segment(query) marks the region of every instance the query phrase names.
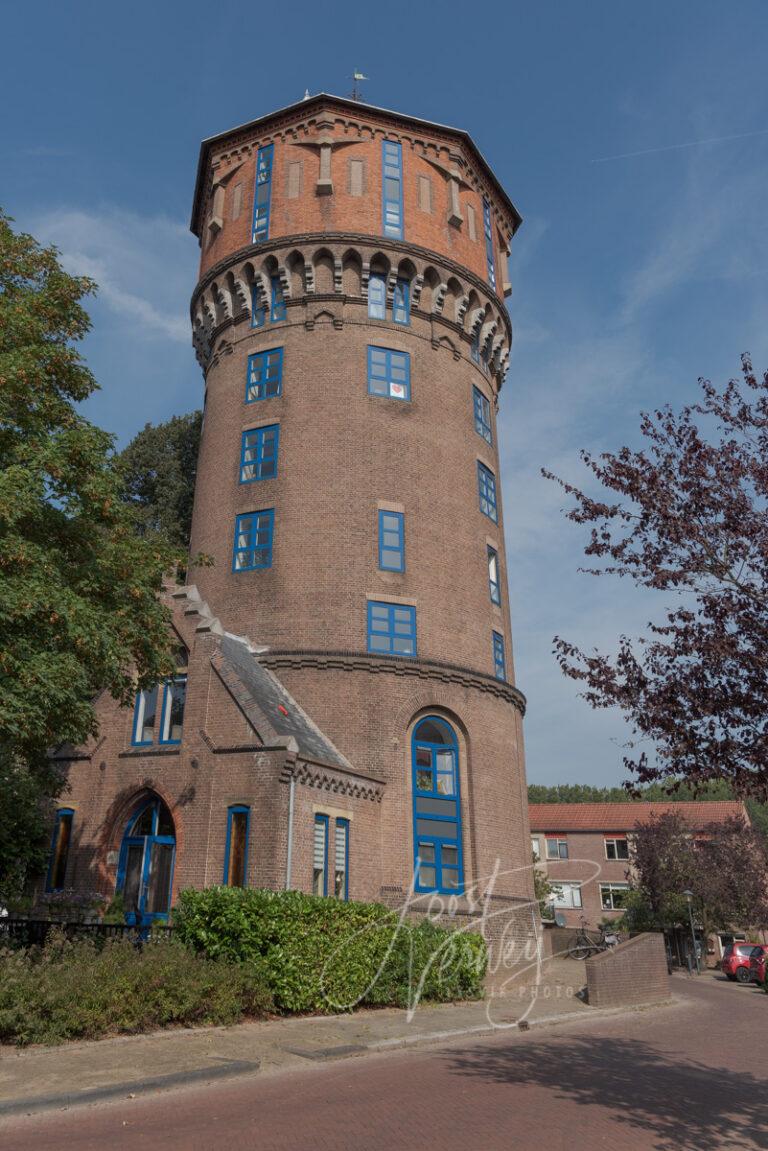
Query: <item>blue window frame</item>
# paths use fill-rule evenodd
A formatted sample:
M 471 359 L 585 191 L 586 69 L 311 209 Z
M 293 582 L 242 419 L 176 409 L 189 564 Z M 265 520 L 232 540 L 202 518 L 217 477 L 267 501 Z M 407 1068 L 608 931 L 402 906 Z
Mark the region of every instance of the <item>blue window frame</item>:
M 228 809 L 223 884 L 227 886 L 244 887 L 248 885 L 248 858 L 250 819 L 250 808 L 245 805 L 231 805 Z
M 405 325 L 409 325 L 410 321 L 410 284 L 408 280 L 402 279 L 398 279 L 395 285 L 393 299 L 392 318 L 394 322 Z
M 46 892 L 52 892 L 64 890 L 74 814 L 74 809 L 66 808 L 57 810 L 51 844 L 49 863 L 46 880 Z
M 492 230 L 491 210 L 489 201 L 484 197 L 483 202 L 484 231 L 486 244 L 487 262 L 488 280 L 492 288 L 496 290 L 496 279 L 494 253 Z
M 167 922 L 169 916 L 175 854 L 175 831 L 172 817 L 167 807 L 158 796 L 141 801 L 133 811 L 125 827 L 118 862 L 116 890 L 123 895 L 126 923 L 146 926 L 156 921 Z
M 269 568 L 272 563 L 273 529 L 274 525 L 274 508 L 238 515 L 236 521 L 233 554 L 233 572 Z
M 267 479 L 276 478 L 278 465 L 279 425 L 270 426 L 247 430 L 242 433 L 240 472 L 240 483 L 247 483 Z
M 321 814 L 316 814 L 314 819 L 313 838 L 313 871 L 312 890 L 314 895 L 323 896 L 328 896 L 328 858 L 329 836 L 329 816 Z
M 284 295 L 282 282 L 279 275 L 273 275 L 271 278 L 271 305 L 270 320 L 275 323 L 286 319 L 286 304 Z
M 481 436 L 490 444 L 492 444 L 491 409 L 490 402 L 476 386 L 473 386 L 473 397 L 475 430 Z
M 492 640 L 494 667 L 494 673 L 496 678 L 505 682 L 506 678 L 504 644 L 503 637 L 497 632 L 493 630 L 492 635 Z
M 387 511 L 380 509 L 378 513 L 378 546 L 379 566 L 380 570 L 401 572 L 405 570 L 404 535 L 404 513 Z
M 480 510 L 494 522 L 498 520 L 496 483 L 494 474 L 478 460 L 478 481 Z
M 498 555 L 495 549 L 490 546 L 487 547 L 488 569 L 490 598 L 492 603 L 499 605 L 501 604 Z
M 258 299 L 259 295 L 259 288 L 258 284 L 253 284 L 251 291 L 251 302 L 252 306 L 251 317 L 251 328 L 260 328 L 264 326 L 266 320 L 267 310 L 265 303 L 260 304 Z
M 138 692 L 135 699 L 132 741 L 134 746 L 167 745 L 178 745 L 182 737 L 187 685 L 186 667 L 188 657 L 185 649 L 177 653 L 178 669 L 176 674 L 161 683 Z
M 245 402 L 250 403 L 280 396 L 282 391 L 283 348 L 276 348 L 252 354 L 248 358 Z
M 368 312 L 369 318 L 378 319 L 382 320 L 386 319 L 386 280 L 384 275 L 380 273 L 372 273 L 369 278 L 368 293 Z
M 410 357 L 409 353 L 368 345 L 368 392 L 373 395 L 407 401 L 410 401 Z
M 403 239 L 402 163 L 402 148 L 399 142 L 384 140 L 382 144 L 382 156 L 383 178 L 382 182 L 383 202 L 383 235 L 398 239 Z
M 463 869 L 458 754 L 458 745 L 454 731 L 446 721 L 436 716 L 429 716 L 419 721 L 414 730 L 412 740 L 413 815 L 415 882 L 415 891 L 455 894 L 463 891 Z
M 367 607 L 367 648 L 369 653 L 393 655 L 400 657 L 416 657 L 417 652 L 416 637 L 416 610 L 413 606 L 392 604 L 383 602 L 369 601 Z
M 336 898 L 346 901 L 349 899 L 349 835 L 350 825 L 348 819 L 336 818 L 335 823 L 334 885 L 334 894 Z
M 257 153 L 256 176 L 253 216 L 252 242 L 262 241 L 268 239 L 269 229 L 272 174 L 274 146 L 270 144 L 259 148 Z

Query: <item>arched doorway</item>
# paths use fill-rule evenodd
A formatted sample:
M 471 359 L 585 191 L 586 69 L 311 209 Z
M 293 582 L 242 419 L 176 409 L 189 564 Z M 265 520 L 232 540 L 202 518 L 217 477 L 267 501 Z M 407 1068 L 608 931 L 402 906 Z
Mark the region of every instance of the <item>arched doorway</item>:
M 154 922 L 167 922 L 170 910 L 171 886 L 175 854 L 175 829 L 168 806 L 157 796 L 150 795 L 142 798 L 132 812 L 127 822 L 122 840 L 119 858 L 116 891 L 122 893 L 126 920 L 129 924 L 149 925 Z
M 436 716 L 427 716 L 417 723 L 412 736 L 412 753 L 414 818 L 415 891 L 459 894 L 463 889 L 463 875 L 458 744 L 454 730 L 446 720 Z

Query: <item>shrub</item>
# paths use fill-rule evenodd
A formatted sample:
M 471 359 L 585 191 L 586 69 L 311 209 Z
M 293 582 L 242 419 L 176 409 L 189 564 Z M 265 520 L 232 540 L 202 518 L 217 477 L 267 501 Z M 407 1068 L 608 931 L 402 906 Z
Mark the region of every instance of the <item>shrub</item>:
M 397 914 L 376 903 L 344 902 L 290 892 L 218 887 L 182 891 L 173 916 L 177 938 L 211 957 L 262 965 L 277 1007 L 284 1011 L 346 1011 L 358 1005 L 410 1005 L 420 998 L 440 1001 L 480 997 L 488 957 L 485 942 L 478 934 L 451 932 L 422 919 L 418 924 L 401 923 Z
M 129 941 L 110 941 L 100 948 L 91 940 L 73 942 L 57 931 L 51 933 L 44 948 L 0 952 L 0 1042 L 56 1044 L 68 1039 L 97 1038 L 107 1034 L 139 1032 L 172 1025 L 230 1024 L 246 1016 L 262 1016 L 273 1007 L 261 964 L 237 964 L 200 955 L 173 941 L 147 944 L 139 950 Z

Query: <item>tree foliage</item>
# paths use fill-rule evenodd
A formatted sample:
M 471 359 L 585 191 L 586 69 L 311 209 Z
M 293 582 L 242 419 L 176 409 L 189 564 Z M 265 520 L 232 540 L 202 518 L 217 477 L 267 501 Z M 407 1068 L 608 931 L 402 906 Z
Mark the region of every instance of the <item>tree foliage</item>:
M 712 822 L 694 834 L 679 813 L 671 812 L 651 819 L 637 828 L 632 839 L 632 857 L 640 900 L 633 905 L 634 914 L 652 921 L 658 928 L 688 922 L 688 911 L 684 891 L 693 892 L 694 916 L 706 932 L 749 927 L 762 928 L 768 923 L 768 898 L 765 878 L 768 871 L 768 847 L 763 835 L 737 818 L 718 823 Z
M 643 752 L 624 761 L 640 782 L 683 780 L 696 786 L 717 779 L 728 781 L 739 795 L 768 800 L 768 410 L 768 372 L 759 380 L 745 356 L 741 378 L 720 389 L 701 379 L 701 400 L 676 412 L 668 406 L 642 417 L 641 430 L 647 445 L 637 452 L 623 446 L 617 453 L 581 454 L 593 480 L 603 488 L 603 498 L 594 497 L 544 471 L 576 501 L 567 518 L 591 528 L 585 553 L 596 566 L 586 569 L 594 575 L 630 578 L 637 586 L 661 592 L 668 600 L 662 620 L 648 625 L 648 636 L 635 640 L 621 635 L 616 656 L 581 651 L 565 638 L 555 637 L 555 652 L 564 673 L 584 685 L 584 696 L 594 708 L 620 707 L 628 718 L 633 732 L 631 747 L 644 740 L 656 745 L 654 763 Z
M 175 546 L 186 551 L 189 543 L 198 452 L 202 423 L 202 412 L 197 411 L 181 416 L 175 416 L 166 422 L 155 426 L 148 423 L 133 439 L 118 457 L 125 484 L 123 497 L 135 511 L 137 526 L 142 533 L 157 532 Z
M 90 326 L 81 300 L 96 287 L 89 280 L 68 275 L 59 265 L 55 248 L 42 249 L 31 236 L 14 233 L 7 217 L 0 213 L 0 760 L 6 783 L 25 797 L 18 827 L 5 825 L 0 843 L 0 899 L 18 889 L 22 875 L 36 860 L 35 850 L 25 858 L 33 791 L 41 798 L 57 790 L 47 751 L 59 743 L 80 743 L 97 731 L 93 699 L 103 689 L 127 703 L 137 686 L 155 682 L 171 669 L 167 614 L 156 596 L 175 556 L 159 536 L 138 537 L 132 511 L 122 500 L 122 483 L 115 465 L 112 437 L 89 422 L 77 407 L 98 387 L 75 346 Z M 2 817 L 15 819 L 4 801 Z

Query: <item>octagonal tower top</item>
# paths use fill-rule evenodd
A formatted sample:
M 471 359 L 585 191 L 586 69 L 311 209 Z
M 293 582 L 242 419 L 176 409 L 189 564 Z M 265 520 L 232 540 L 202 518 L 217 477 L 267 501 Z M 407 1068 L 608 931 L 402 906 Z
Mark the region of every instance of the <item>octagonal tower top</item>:
M 288 237 L 324 234 L 380 236 L 383 243 L 406 244 L 442 254 L 485 279 L 499 296 L 509 294 L 507 263 L 510 242 L 522 218 L 467 132 L 341 97 L 321 93 L 202 141 L 190 228 L 201 242 L 201 276 L 239 251 Z

